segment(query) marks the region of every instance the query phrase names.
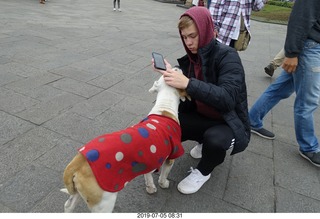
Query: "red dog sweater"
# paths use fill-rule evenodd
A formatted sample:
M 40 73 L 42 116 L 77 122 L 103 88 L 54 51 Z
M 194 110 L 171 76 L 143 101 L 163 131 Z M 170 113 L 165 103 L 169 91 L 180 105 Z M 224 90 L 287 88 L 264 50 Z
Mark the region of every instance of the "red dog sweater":
M 149 115 L 148 117 L 137 124 L 124 130 L 119 131 L 102 135 L 94 139 L 79 149 L 79 152 L 85 156 L 92 169 L 98 183 L 103 190 L 111 192 L 116 192 L 122 190 L 126 183 L 138 176 L 160 168 L 163 163 L 167 158 L 174 159 L 184 154 L 184 150 L 181 144 L 181 130 L 179 124 L 175 121 L 167 117 L 156 115 Z

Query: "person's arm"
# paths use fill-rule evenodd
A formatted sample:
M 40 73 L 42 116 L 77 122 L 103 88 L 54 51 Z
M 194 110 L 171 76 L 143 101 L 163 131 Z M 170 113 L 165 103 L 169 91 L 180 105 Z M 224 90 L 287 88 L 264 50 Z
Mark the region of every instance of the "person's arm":
M 191 77 L 186 90 L 193 100 L 194 99 L 198 100 L 210 106 L 214 107 L 221 112 L 228 112 L 233 110 L 237 104 L 238 96 L 241 92 L 245 83 L 244 70 L 239 56 L 237 52 L 229 50 L 223 54 L 219 57 L 217 63 L 218 77 L 216 85 L 211 83 L 202 81 Z M 209 70 L 213 72 L 213 69 Z
M 298 56 L 303 48 L 305 42 L 311 29 L 317 20 L 318 12 L 320 9 L 320 4 L 319 0 L 307 0 L 309 1 L 301 0 L 296 0 L 289 19 L 285 43 L 285 55 L 290 58 L 294 57 L 298 57 Z
M 285 55 L 286 57 L 282 65 L 283 69 L 289 73 L 291 73 L 295 71 L 298 64 L 298 57 L 300 53 L 303 48 L 305 42 L 311 29 L 317 20 L 318 14 L 320 9 L 320 5 L 318 0 L 310 0 L 306 1 L 302 0 L 296 0 L 289 19 L 285 43 Z

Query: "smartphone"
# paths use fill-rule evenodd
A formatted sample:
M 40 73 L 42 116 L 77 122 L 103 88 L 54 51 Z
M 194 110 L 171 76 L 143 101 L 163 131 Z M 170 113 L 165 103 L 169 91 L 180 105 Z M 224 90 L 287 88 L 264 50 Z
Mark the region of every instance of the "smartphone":
M 152 56 L 154 60 L 154 66 L 156 69 L 165 70 L 166 70 L 166 67 L 163 56 L 161 54 L 154 52 L 152 52 Z

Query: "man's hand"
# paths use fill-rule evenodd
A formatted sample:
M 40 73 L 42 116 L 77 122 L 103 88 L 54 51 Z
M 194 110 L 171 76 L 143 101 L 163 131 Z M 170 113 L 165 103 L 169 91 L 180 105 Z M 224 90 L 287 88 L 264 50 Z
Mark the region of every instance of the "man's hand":
M 167 69 L 167 71 L 164 71 L 163 74 L 165 82 L 170 86 L 180 89 L 185 89 L 187 86 L 189 82 L 189 78 L 188 78 L 184 75 L 175 71 L 176 70 L 171 69 Z
M 296 68 L 298 65 L 298 57 L 291 58 L 285 57 L 284 61 L 283 62 L 282 67 L 286 72 L 291 73 L 295 72 Z

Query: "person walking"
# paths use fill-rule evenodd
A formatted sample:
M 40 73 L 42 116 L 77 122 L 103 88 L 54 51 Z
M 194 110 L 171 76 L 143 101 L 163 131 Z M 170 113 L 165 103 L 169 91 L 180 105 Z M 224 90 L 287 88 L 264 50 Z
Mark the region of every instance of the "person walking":
M 217 40 L 222 43 L 229 46 L 234 48 L 235 41 L 238 39 L 240 31 L 241 23 L 242 19 L 245 27 L 251 36 L 250 29 L 250 18 L 252 10 L 254 11 L 258 11 L 262 9 L 267 1 L 268 0 L 254 0 L 256 1 L 248 0 L 211 0 L 209 8 L 211 14 L 214 21 L 215 27 L 215 31 L 217 34 Z
M 294 105 L 294 120 L 296 140 L 298 141 L 300 155 L 314 165 L 320 168 L 320 148 L 318 140 L 315 134 L 313 113 L 319 107 L 320 89 L 320 5 L 318 0 L 296 0 L 289 19 L 284 49 L 285 51 L 285 58 L 282 65 L 283 70 L 279 76 L 262 94 L 256 101 L 250 110 L 249 114 L 251 123 L 251 128 L 252 132 L 262 137 L 269 139 L 274 139 L 275 135 L 271 132 L 263 128 L 263 120 L 266 114 L 280 101 L 288 97 L 294 92 L 296 93 Z
M 114 11 L 118 10 L 116 8 L 116 2 L 117 4 L 119 13 L 120 12 L 121 12 L 120 4 L 120 0 L 114 0 L 113 3 L 113 7 L 114 5 L 113 11 Z
M 180 102 L 179 109 L 179 119 L 182 132 L 182 141 L 191 140 L 202 143 L 201 147 L 195 146 L 193 150 L 198 152 L 197 157 L 201 159 L 195 169 L 191 168 L 191 173 L 176 186 L 180 192 L 184 194 L 191 194 L 197 192 L 210 177 L 214 168 L 224 162 L 226 155 L 226 151 L 232 148 L 232 155 L 236 154 L 242 151 L 247 147 L 250 140 L 250 123 L 248 115 L 247 93 L 244 70 L 238 52 L 234 49 L 227 46 L 216 41 L 214 34 L 214 25 L 209 10 L 205 7 L 190 7 L 180 18 L 178 24 L 179 33 L 184 47 L 187 54 L 178 60 L 179 66 L 184 74 L 178 74 L 173 71 L 170 63 L 165 60 L 167 71 L 153 69 L 163 74 L 165 82 L 169 85 L 179 89 L 185 89 L 188 94 L 191 98 L 191 101 Z
M 273 75 L 275 70 L 282 65 L 283 61 L 285 57 L 285 52 L 283 47 L 270 62 L 264 69 L 266 74 L 268 74 L 271 78 Z

